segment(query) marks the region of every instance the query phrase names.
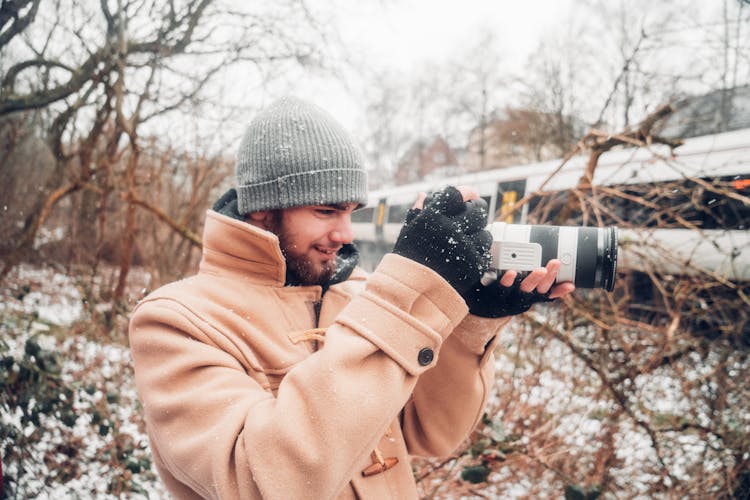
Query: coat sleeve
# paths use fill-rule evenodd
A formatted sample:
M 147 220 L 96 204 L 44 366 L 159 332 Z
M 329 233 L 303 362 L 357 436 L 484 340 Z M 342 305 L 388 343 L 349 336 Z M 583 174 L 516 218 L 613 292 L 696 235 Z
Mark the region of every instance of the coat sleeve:
M 191 308 L 170 297 L 150 298 L 141 303 L 132 316 L 129 334 L 137 387 L 142 401 L 152 447 L 181 492 L 192 490 L 204 498 L 331 498 L 341 492 L 407 402 L 420 376 L 436 364 L 443 342 L 467 314 L 467 308 L 458 294 L 432 271 L 397 256 L 389 256 L 371 276 L 364 291 L 352 300 L 328 329 L 324 347 L 296 365 L 283 377 L 275 396 L 263 385 L 262 374 L 254 372 L 238 359 L 236 346 Z M 428 362 L 427 350 L 435 356 Z
M 402 428 L 409 452 L 414 455 L 429 456 L 446 456 L 455 451 L 474 429 L 482 416 L 490 393 L 494 384 L 494 374 L 495 370 L 493 350 L 497 342 L 499 330 L 508 323 L 509 318 L 490 319 L 467 315 L 443 344 L 439 361 L 435 367 L 422 375 L 416 385 L 412 397 L 404 408 Z

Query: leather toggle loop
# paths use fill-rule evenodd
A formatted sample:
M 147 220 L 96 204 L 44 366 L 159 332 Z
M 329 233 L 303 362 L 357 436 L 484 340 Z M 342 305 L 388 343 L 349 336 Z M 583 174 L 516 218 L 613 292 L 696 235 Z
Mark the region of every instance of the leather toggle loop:
M 362 471 L 362 476 L 367 477 L 381 473 L 395 466 L 399 461 L 397 457 L 392 457 L 384 458 L 381 452 L 376 448 L 371 454 L 371 458 L 373 463 Z

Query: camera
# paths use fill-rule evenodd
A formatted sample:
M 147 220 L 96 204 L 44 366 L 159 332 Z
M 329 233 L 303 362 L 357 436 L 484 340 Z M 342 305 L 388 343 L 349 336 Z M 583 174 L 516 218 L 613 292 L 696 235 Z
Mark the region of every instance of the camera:
M 559 259 L 561 264 L 556 283 L 570 281 L 578 288 L 613 290 L 617 265 L 617 227 L 586 227 L 510 224 L 502 222 L 494 222 L 488 228 L 494 240 L 491 247 L 492 261 L 491 268 L 500 271 L 506 270 L 529 271 L 545 265 L 552 259 Z

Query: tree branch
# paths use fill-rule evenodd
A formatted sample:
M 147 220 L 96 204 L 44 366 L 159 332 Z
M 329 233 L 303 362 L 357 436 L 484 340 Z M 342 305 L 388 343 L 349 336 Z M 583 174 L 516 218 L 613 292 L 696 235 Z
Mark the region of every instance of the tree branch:
M 110 49 L 110 45 L 106 45 L 90 56 L 78 69 L 73 71 L 69 80 L 65 83 L 54 88 L 41 90 L 22 95 L 10 94 L 0 101 L 0 116 L 18 111 L 42 108 L 52 103 L 65 98 L 80 90 L 87 82 L 91 81 L 100 63 L 104 62 Z M 11 82 L 7 82 L 9 86 L 13 87 Z
M 201 248 L 202 246 L 202 240 L 199 236 L 186 227 L 180 224 L 158 207 L 141 198 L 134 192 L 120 194 L 120 197 L 124 200 L 128 201 L 145 209 L 152 213 L 160 220 L 164 222 L 176 232 L 185 238 L 194 246 Z
M 3 89 L 7 89 L 12 91 L 13 87 L 12 85 L 19 73 L 28 68 L 35 67 L 61 68 L 71 73 L 75 73 L 75 69 L 67 65 L 60 62 L 42 59 L 32 59 L 17 64 L 10 68 L 3 79 L 1 85 Z
M 35 19 L 41 0 L 8 0 L 1 3 L 0 10 L 0 48 L 4 47 L 11 39 L 25 30 L 31 22 Z M 28 5 L 31 2 L 31 6 L 24 16 L 19 15 L 22 9 Z M 6 29 L 3 28 L 13 18 L 13 23 Z

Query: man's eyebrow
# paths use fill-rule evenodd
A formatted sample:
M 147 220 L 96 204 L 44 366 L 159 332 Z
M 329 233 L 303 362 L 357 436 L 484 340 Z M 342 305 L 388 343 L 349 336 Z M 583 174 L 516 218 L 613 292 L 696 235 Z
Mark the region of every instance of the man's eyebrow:
M 351 205 L 347 203 L 333 203 L 331 204 L 327 204 L 321 205 L 327 207 L 341 211 L 347 211 Z

